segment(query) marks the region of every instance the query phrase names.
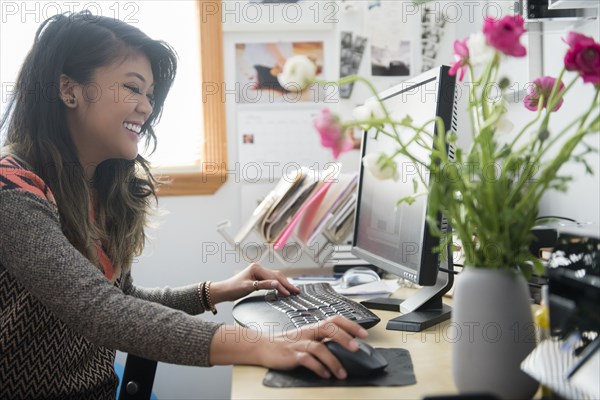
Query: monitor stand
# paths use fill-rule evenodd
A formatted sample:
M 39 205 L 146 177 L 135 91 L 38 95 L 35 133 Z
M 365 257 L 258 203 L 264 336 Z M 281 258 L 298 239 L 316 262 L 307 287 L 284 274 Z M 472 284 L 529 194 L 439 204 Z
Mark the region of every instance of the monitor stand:
M 401 315 L 388 321 L 386 329 L 413 332 L 419 332 L 441 322 L 450 318 L 452 308 L 442 303 L 442 296 L 452 287 L 453 281 L 453 277 L 451 273 L 439 271 L 435 285 L 423 287 L 406 299 L 384 298 L 375 298 L 361 303 L 370 308 L 401 312 Z
M 435 305 L 436 302 L 432 302 L 430 308 L 423 306 L 416 310 L 399 316 L 389 320 L 386 326 L 386 330 L 394 330 L 414 332 L 419 332 L 448 319 L 451 317 L 451 307 L 442 303 L 440 298 L 439 300 L 440 305 Z

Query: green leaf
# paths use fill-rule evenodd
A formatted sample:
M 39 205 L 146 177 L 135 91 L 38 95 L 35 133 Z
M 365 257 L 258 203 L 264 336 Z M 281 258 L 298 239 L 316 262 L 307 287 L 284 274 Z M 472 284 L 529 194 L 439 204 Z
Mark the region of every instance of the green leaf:
M 435 218 L 428 215 L 426 219 L 431 233 L 436 237 L 440 237 L 442 234 L 441 230 L 440 230 L 438 225 L 439 221 Z
M 458 138 L 458 136 L 456 132 L 452 131 L 448 131 L 446 138 L 446 141 L 451 144 L 455 144 L 457 142 Z
M 413 119 L 408 115 L 406 115 L 400 122 L 401 125 L 409 127 L 412 125 Z
M 509 156 L 512 152 L 513 150 L 508 144 L 504 144 L 498 153 L 497 158 L 505 158 Z
M 544 275 L 546 271 L 546 267 L 540 262 L 540 260 L 534 257 L 532 259 L 534 270 L 534 271 L 537 275 L 542 276 Z
M 412 196 L 406 196 L 397 201 L 396 205 L 398 206 L 404 203 L 411 205 L 416 201 L 416 197 Z

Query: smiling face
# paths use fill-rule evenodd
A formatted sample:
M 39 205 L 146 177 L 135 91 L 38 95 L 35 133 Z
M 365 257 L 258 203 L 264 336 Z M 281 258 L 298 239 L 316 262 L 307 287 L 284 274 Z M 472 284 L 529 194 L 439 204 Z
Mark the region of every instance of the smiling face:
M 143 55 L 131 55 L 112 64 L 97 69 L 90 83 L 84 86 L 73 82 L 63 75 L 61 79 L 61 96 L 67 108 L 67 123 L 82 166 L 87 170 L 108 159 L 118 158 L 132 160 L 137 156 L 141 128 L 152 112 L 153 102 L 153 76 L 151 66 L 147 57 Z

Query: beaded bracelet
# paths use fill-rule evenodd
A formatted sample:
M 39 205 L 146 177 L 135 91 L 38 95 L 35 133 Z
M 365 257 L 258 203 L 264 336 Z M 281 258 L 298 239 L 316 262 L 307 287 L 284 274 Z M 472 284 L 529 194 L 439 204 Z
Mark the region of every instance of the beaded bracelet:
M 206 282 L 199 282 L 197 288 L 197 292 L 200 302 L 202 306 L 205 311 L 208 310 L 208 305 L 206 304 L 205 297 L 204 295 Z
M 210 286 L 212 283 L 211 281 L 207 281 L 205 285 L 203 287 L 203 297 L 205 301 L 206 299 L 207 309 L 209 309 L 215 316 L 217 313 L 217 311 L 212 301 L 210 294 Z

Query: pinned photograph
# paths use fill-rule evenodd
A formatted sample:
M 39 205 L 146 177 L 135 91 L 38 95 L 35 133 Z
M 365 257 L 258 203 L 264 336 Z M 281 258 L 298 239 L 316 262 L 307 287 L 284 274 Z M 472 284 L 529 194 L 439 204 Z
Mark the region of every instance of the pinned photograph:
M 372 44 L 371 49 L 371 68 L 373 76 L 408 76 L 412 74 L 410 69 L 411 65 L 411 42 L 407 40 L 401 40 L 389 45 L 382 45 Z
M 452 55 L 449 50 L 452 48 L 452 38 L 455 32 L 449 31 L 452 29 L 447 22 L 446 17 L 442 12 L 437 12 L 426 7 L 421 20 L 421 53 L 422 57 L 421 64 L 421 71 L 424 72 L 436 66 L 444 63 L 452 59 Z
M 243 144 L 253 144 L 254 142 L 254 134 L 243 134 Z
M 353 36 L 352 32 L 341 32 L 340 55 L 340 77 L 344 77 L 357 74 L 359 70 L 362 58 L 366 45 L 367 38 L 357 35 L 353 40 Z M 352 93 L 353 83 L 349 83 L 339 87 L 340 98 L 350 98 Z
M 294 92 L 283 87 L 278 79 L 279 74 L 283 71 L 283 67 L 287 59 L 296 55 L 305 55 L 316 65 L 317 79 L 321 79 L 323 68 L 323 42 L 274 42 L 270 43 L 236 43 L 236 82 L 238 103 L 275 103 L 308 102 L 322 101 L 325 95 L 319 90 L 313 90 L 310 86 L 302 92 Z
M 413 74 L 413 53 L 416 49 L 418 37 L 414 33 L 413 27 L 409 24 L 401 23 L 398 16 L 402 15 L 403 9 L 403 2 L 372 2 L 368 8 L 367 23 L 366 27 L 370 41 L 371 65 L 371 75 L 387 77 L 407 77 Z

